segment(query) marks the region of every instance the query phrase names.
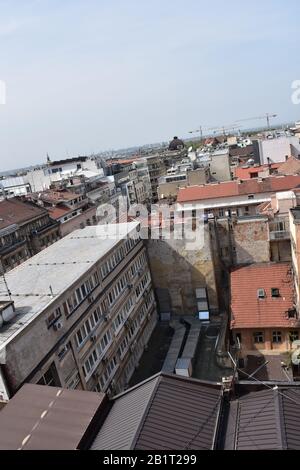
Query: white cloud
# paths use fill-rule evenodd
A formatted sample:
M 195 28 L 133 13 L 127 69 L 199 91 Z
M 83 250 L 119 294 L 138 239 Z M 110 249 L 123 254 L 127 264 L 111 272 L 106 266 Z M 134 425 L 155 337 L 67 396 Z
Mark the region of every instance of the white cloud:
M 34 21 L 33 18 L 21 18 L 19 19 L 13 18 L 6 21 L 4 21 L 0 22 L 0 37 L 12 35 L 30 24 Z

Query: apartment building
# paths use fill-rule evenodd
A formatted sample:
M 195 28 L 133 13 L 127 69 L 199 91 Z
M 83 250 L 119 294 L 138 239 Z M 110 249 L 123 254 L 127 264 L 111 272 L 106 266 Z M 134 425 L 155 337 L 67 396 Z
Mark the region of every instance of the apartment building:
M 104 176 L 104 173 L 100 163 L 95 157 L 80 156 L 72 158 L 55 161 L 50 161 L 48 158 L 47 165 L 28 171 L 24 177 L 24 181 L 30 184 L 31 189 L 33 192 L 42 191 L 50 188 L 51 184 L 55 182 L 64 180 L 74 176 L 84 176 L 88 177 L 97 176 Z
M 234 269 L 231 274 L 231 328 L 235 341 L 239 343 L 241 348 L 241 357 L 245 358 L 249 354 L 270 354 L 288 351 L 292 350 L 294 341 L 298 341 L 300 337 L 300 321 L 296 309 L 292 267 L 290 263 L 260 263 Z
M 219 183 L 215 183 L 199 186 L 193 186 L 186 188 L 181 188 L 178 195 L 177 204 L 179 211 L 188 211 L 200 209 L 204 210 L 206 214 L 215 217 L 248 216 L 256 214 L 258 205 L 267 202 L 271 202 L 272 194 L 289 191 L 300 185 L 300 176 L 296 175 L 288 176 L 275 176 L 267 178 L 242 181 L 235 181 Z
M 30 194 L 26 198 L 40 205 L 46 209 L 52 219 L 60 223 L 60 230 L 62 237 L 78 229 L 90 225 L 94 225 L 97 223 L 96 210 L 96 205 L 90 202 L 85 192 L 76 193 L 65 189 L 50 189 L 42 192 Z
M 292 257 L 291 250 L 291 241 L 289 217 L 290 209 L 297 205 L 297 197 L 294 191 L 279 192 L 271 196 L 271 201 L 263 203 L 256 207 L 256 214 L 245 216 L 223 217 L 219 217 L 214 220 L 214 226 L 216 230 L 216 236 L 218 243 L 218 249 L 221 259 L 227 266 L 247 264 L 272 261 L 276 262 L 291 261 Z
M 11 397 L 24 382 L 35 383 L 111 393 L 121 391 L 126 387 L 156 324 L 157 316 L 151 278 L 145 248 L 138 231 L 139 223 L 134 223 L 89 227 L 72 233 L 12 271 L 5 278 L 10 295 L 1 283 L 0 301 L 13 301 L 14 314 L 0 322 L 0 355 L 2 382 L 6 384 L 6 394 Z
M 0 268 L 5 272 L 9 271 L 24 261 L 56 241 L 60 238 L 59 222 L 52 220 L 46 210 L 28 202 L 24 202 L 17 198 L 6 199 L 0 202 Z
M 147 164 L 150 177 L 151 189 L 152 195 L 151 193 L 152 201 L 155 202 L 158 200 L 158 192 L 159 178 L 165 174 L 166 172 L 166 167 L 162 158 L 160 155 L 152 155 L 146 157 Z

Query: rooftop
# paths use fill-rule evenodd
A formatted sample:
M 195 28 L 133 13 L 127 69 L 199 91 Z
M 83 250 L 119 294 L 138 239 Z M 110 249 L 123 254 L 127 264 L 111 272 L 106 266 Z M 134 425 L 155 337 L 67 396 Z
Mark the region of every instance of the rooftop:
M 275 387 L 274 389 L 264 390 L 252 392 L 235 400 L 230 403 L 230 410 L 229 421 L 226 433 L 226 437 L 225 450 L 285 450 L 289 449 L 300 450 L 300 388 L 287 389 Z
M 290 157 L 287 161 L 279 165 L 278 172 L 280 174 L 286 174 L 284 175 L 293 174 L 299 174 L 300 172 L 300 160 L 293 157 Z
M 245 180 L 253 178 L 252 174 L 253 175 L 266 171 L 270 169 L 272 170 L 276 170 L 279 168 L 280 164 L 276 163 L 269 165 L 254 166 L 250 166 L 246 168 L 244 167 L 239 167 L 235 168 L 234 173 L 235 178 L 243 180 Z
M 90 433 L 94 421 L 100 406 L 104 404 L 105 394 L 63 389 L 39 385 L 25 384 L 0 412 L 0 450 L 74 450 L 84 445 L 85 435 Z
M 23 224 L 39 216 L 43 216 L 48 213 L 45 209 L 28 202 L 24 202 L 17 198 L 11 198 L 0 201 L 0 230 L 8 227 L 14 224 Z
M 204 450 L 214 449 L 216 432 L 221 404 L 221 384 L 211 384 L 188 378 L 165 374 L 159 374 L 114 398 L 112 409 L 90 448 L 94 450 L 127 450 L 131 449 L 140 450 L 181 450 L 185 449 Z
M 237 329 L 242 328 L 277 327 L 292 327 L 297 325 L 297 319 L 288 319 L 288 311 L 294 309 L 294 294 L 293 285 L 292 268 L 289 263 L 262 263 L 242 267 L 234 269 L 231 273 L 231 328 Z M 279 297 L 272 297 L 271 292 L 272 288 L 279 289 Z M 263 289 L 265 294 L 265 298 L 258 298 L 258 289 Z
M 23 263 L 6 274 L 6 279 L 16 311 L 16 316 L 13 322 L 1 328 L 0 333 L 0 348 L 4 346 L 48 306 L 52 303 L 70 287 L 122 239 L 126 237 L 138 227 L 137 221 L 129 223 L 92 226 L 73 232 Z M 2 282 L 0 288 L 0 301 L 7 301 L 9 297 Z M 52 289 L 53 295 L 50 291 L 50 285 Z
M 82 196 L 82 194 L 77 194 L 73 192 L 64 189 L 62 190 L 55 190 L 50 189 L 34 194 L 33 195 L 36 199 L 55 204 L 71 201 L 71 200 L 78 199 L 78 197 Z
M 225 197 L 232 197 L 253 194 L 258 194 L 262 193 L 286 191 L 298 187 L 300 184 L 300 176 L 296 175 L 291 175 L 289 176 L 278 176 L 266 178 L 262 180 L 254 179 L 246 180 L 242 182 L 234 181 L 187 187 L 188 188 L 180 188 L 177 200 L 178 203 L 190 202 L 220 198 Z

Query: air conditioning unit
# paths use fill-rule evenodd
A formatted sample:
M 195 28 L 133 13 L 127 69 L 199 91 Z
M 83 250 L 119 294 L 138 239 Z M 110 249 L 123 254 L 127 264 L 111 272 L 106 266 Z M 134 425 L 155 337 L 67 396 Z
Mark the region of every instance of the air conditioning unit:
M 107 357 L 103 357 L 102 360 L 102 361 L 105 365 L 108 361 L 108 358 Z
M 127 288 L 130 289 L 134 288 L 133 287 L 133 284 L 127 284 Z
M 63 324 L 62 320 L 58 320 L 53 324 L 53 328 L 56 332 L 57 331 L 63 328 Z
M 94 301 L 94 298 L 91 294 L 88 298 L 88 302 L 91 303 Z
M 107 322 L 109 319 L 109 315 L 107 314 L 105 315 L 103 315 L 103 320 Z
M 96 334 L 92 334 L 90 337 L 90 339 L 93 343 L 94 342 L 97 340 L 97 335 Z
M 95 371 L 92 375 L 95 380 L 96 378 L 96 380 L 100 378 L 101 374 L 99 371 Z

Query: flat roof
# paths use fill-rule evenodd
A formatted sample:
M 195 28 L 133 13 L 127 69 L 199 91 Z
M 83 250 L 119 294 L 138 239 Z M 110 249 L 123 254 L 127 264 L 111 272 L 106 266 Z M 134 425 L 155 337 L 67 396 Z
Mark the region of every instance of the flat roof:
M 125 238 L 137 228 L 138 222 L 102 225 L 87 227 L 81 230 L 76 230 L 26 261 L 6 274 L 6 279 L 16 311 L 16 316 L 12 322 L 0 329 L 0 349 L 4 346 L 46 308 L 52 303 L 70 287 L 87 271 L 113 248 L 120 240 Z M 0 301 L 8 301 L 9 297 L 5 289 L 5 285 L 1 282 L 0 289 Z

